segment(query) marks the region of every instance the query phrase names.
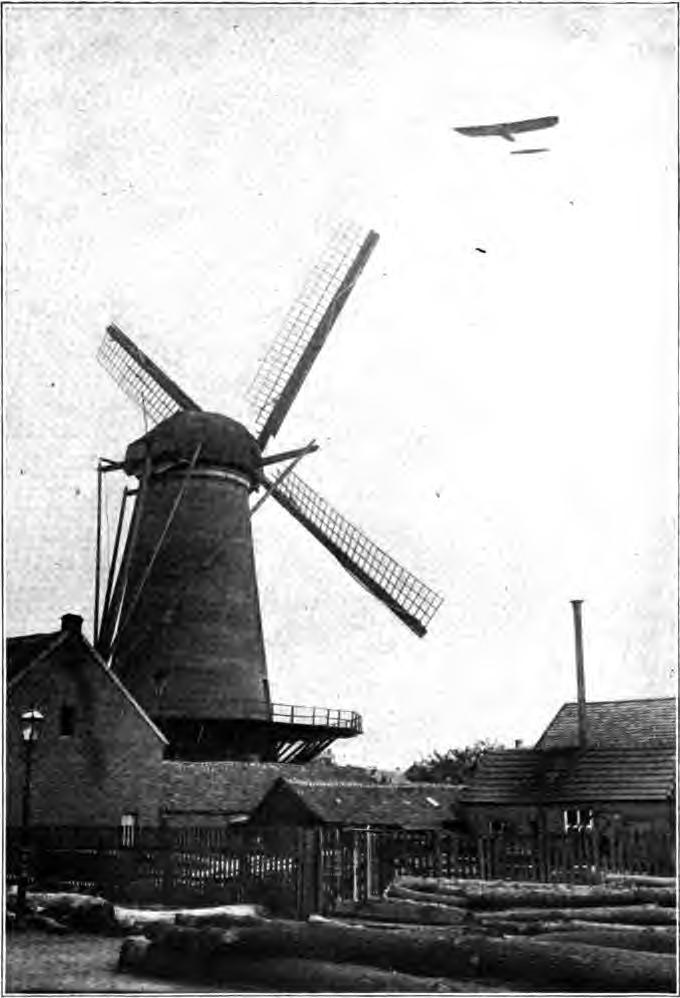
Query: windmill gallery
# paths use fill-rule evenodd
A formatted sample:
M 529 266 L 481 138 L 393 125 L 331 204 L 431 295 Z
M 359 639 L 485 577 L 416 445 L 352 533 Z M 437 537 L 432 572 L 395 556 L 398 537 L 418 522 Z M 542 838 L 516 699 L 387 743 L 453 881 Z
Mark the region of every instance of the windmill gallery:
M 34 826 L 111 827 L 128 838 L 173 816 L 191 823 L 243 821 L 278 777 L 303 776 L 332 742 L 361 734 L 362 718 L 355 710 L 273 703 L 270 697 L 251 531 L 251 516 L 265 499 L 277 501 L 365 588 L 417 635 L 423 635 L 442 598 L 363 534 L 293 471 L 315 444 L 278 454 L 268 450 L 379 238 L 376 233 L 347 226 L 335 233 L 322 259 L 315 266 L 257 372 L 247 396 L 254 417 L 250 429 L 226 415 L 205 411 L 114 324 L 108 327 L 98 360 L 142 411 L 148 432 L 128 445 L 122 460 L 101 459 L 98 470 L 99 499 L 93 641 L 81 634 L 82 618 L 66 612 L 60 631 L 12 638 L 8 640 L 8 826 L 21 825 L 23 754 L 19 717 L 34 708 L 44 717 L 33 766 L 30 817 Z M 126 474 L 108 571 L 101 564 L 101 507 L 102 475 Z M 346 779 L 350 768 L 322 766 L 323 779 Z

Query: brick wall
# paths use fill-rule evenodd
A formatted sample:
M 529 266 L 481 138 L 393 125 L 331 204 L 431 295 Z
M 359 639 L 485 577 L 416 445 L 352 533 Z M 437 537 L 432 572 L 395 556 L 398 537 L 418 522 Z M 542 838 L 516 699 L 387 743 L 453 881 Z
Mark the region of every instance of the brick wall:
M 24 747 L 20 737 L 20 714 L 27 709 L 37 708 L 46 716 L 38 742 L 34 747 L 32 785 L 32 822 L 39 824 L 118 825 L 123 812 L 137 813 L 139 824 L 156 824 L 159 810 L 160 778 L 163 742 L 124 694 L 105 673 L 81 637 L 73 635 L 43 662 L 31 667 L 9 687 L 7 697 L 6 733 L 7 745 L 7 824 L 18 825 L 21 819 L 21 798 L 24 779 Z M 73 707 L 73 735 L 60 733 L 63 706 Z
M 477 834 L 488 834 L 491 821 L 496 828 L 501 821 L 507 823 L 508 828 L 519 834 L 527 834 L 531 832 L 535 822 L 545 821 L 545 830 L 552 833 L 561 833 L 564 828 L 562 805 L 547 805 L 542 808 L 533 805 L 477 804 L 470 803 L 465 806 L 465 816 L 471 829 Z M 645 831 L 663 832 L 671 829 L 673 808 L 670 801 L 624 801 L 566 802 L 564 807 L 592 808 L 599 825 L 616 824 L 622 827 L 635 827 Z

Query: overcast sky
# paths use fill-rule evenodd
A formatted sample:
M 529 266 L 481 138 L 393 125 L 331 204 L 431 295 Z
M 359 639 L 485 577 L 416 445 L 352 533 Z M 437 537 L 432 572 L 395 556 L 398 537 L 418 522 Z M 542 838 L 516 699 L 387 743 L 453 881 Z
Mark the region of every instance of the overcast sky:
M 322 450 L 305 460 L 303 478 L 446 599 L 425 639 L 415 637 L 272 501 L 253 518 L 272 695 L 276 701 L 358 709 L 366 732 L 338 753 L 347 760 L 393 766 L 479 738 L 533 742 L 562 703 L 576 696 L 570 599 L 583 598 L 587 692 L 591 700 L 667 695 L 676 685 L 677 336 L 675 11 L 653 5 L 267 6 L 16 6 L 4 9 L 4 218 L 5 224 L 4 459 L 5 632 L 11 634 L 55 630 L 63 612 L 81 613 L 92 627 L 97 458 L 120 458 L 127 443 L 144 431 L 142 418 L 94 359 L 106 325 L 114 320 L 204 407 L 240 416 L 243 393 L 335 219 L 353 218 L 379 232 L 381 239 L 275 445 L 297 446 L 316 436 Z M 516 156 L 503 138 L 463 138 L 452 127 L 555 113 L 558 127 L 519 138 L 516 147 L 549 146 L 546 153 Z M 107 476 L 106 507 L 111 534 L 123 481 Z

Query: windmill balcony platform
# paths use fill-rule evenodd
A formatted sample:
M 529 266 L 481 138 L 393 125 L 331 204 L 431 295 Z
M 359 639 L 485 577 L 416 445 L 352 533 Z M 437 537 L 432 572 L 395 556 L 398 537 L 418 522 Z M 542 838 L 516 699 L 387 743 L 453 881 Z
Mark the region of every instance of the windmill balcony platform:
M 274 703 L 269 704 L 254 700 L 233 701 L 233 718 L 257 719 L 287 725 L 296 725 L 340 729 L 353 735 L 362 733 L 362 717 L 358 712 L 332 708 Z
M 214 759 L 252 760 L 301 763 L 310 761 L 331 745 L 335 740 L 353 737 L 362 733 L 363 728 L 361 715 L 354 711 L 323 707 L 273 703 L 259 700 L 235 699 L 224 704 L 220 718 L 198 718 L 166 717 L 155 719 L 170 741 L 165 758 L 204 760 Z

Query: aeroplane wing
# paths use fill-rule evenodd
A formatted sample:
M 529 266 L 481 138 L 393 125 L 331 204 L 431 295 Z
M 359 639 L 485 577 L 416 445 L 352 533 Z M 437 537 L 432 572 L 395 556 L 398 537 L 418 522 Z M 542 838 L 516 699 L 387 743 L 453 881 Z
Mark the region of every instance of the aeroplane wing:
M 556 125 L 559 120 L 558 116 L 547 116 L 540 118 L 522 120 L 513 122 L 499 123 L 488 125 L 457 127 L 453 129 L 461 134 L 474 137 L 481 136 L 498 136 L 510 141 L 515 141 L 513 133 L 519 133 L 547 128 Z
M 551 151 L 546 147 L 540 147 L 535 148 L 515 149 L 509 152 L 513 155 L 526 154 L 530 154 L 541 153 Z

